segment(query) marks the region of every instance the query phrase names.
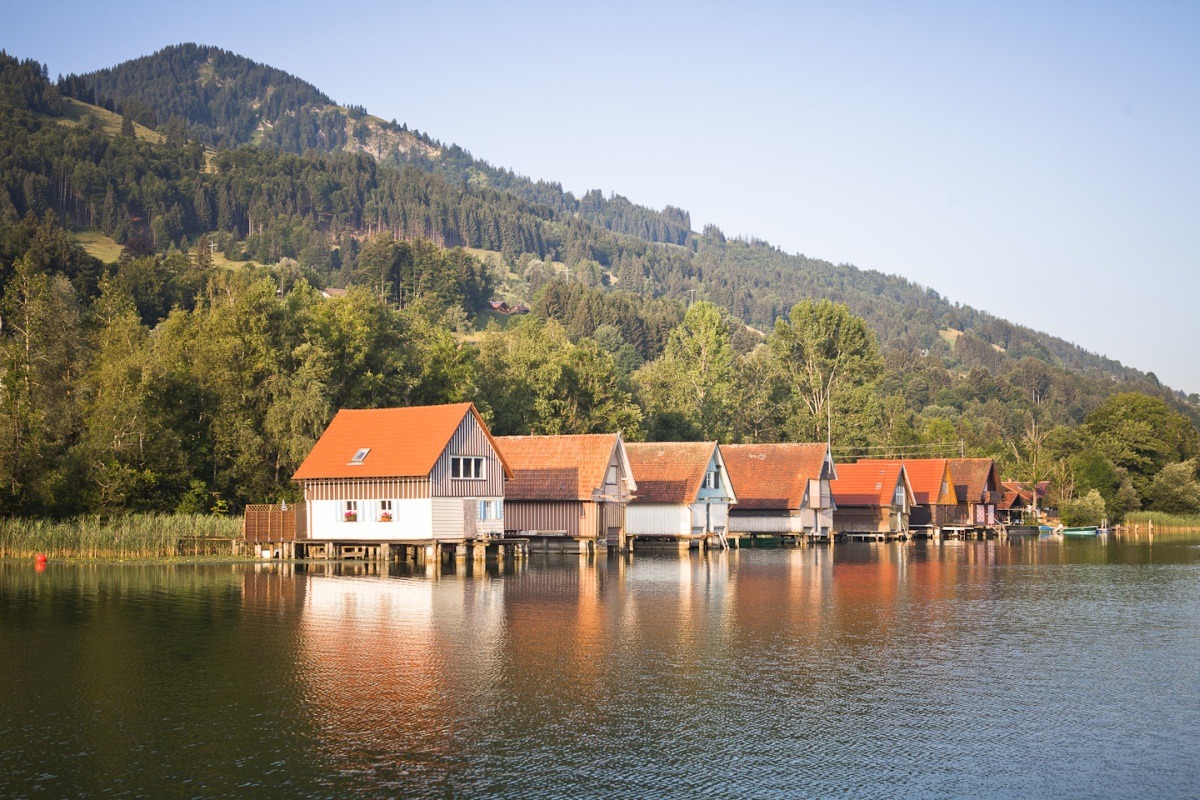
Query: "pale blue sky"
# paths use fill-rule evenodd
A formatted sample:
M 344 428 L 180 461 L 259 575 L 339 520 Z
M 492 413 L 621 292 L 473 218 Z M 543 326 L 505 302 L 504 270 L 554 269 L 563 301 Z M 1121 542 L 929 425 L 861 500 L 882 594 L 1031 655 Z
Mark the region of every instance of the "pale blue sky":
M 1200 2 L 1118 3 L 605 3 L 579 7 L 568 3 L 234 3 L 0 2 L 0 48 L 48 63 L 52 75 L 103 68 L 184 40 L 216 45 L 296 74 L 344 104 L 358 104 L 531 177 L 557 180 L 576 194 L 596 187 L 653 207 L 675 204 L 691 211 L 694 229 L 712 221 L 728 234 L 758 236 L 791 251 L 905 276 L 957 301 L 1054 334 L 1157 375 L 1172 387 L 1200 393 Z

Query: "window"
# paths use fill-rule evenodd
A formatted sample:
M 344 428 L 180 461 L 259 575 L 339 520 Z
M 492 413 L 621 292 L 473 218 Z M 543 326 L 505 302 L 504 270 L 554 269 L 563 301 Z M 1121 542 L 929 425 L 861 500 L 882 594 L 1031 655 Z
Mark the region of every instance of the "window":
M 349 465 L 361 465 L 365 460 L 370 451 L 370 448 L 361 448 L 358 449 L 349 463 Z
M 490 511 L 491 501 L 480 501 L 478 505 L 478 517 L 479 521 L 487 521 L 490 517 Z
M 358 522 L 358 501 L 354 500 L 348 500 L 344 502 L 343 519 L 344 522 Z
M 713 490 L 720 488 L 719 467 L 711 471 L 706 473 L 703 483 L 703 488 Z
M 905 490 L 902 485 L 898 485 L 895 490 L 893 504 L 899 506 L 905 506 Z
M 451 479 L 476 479 L 481 480 L 485 478 L 485 457 L 451 456 Z
M 384 522 L 391 522 L 393 519 L 393 501 L 389 499 L 379 501 L 379 521 Z

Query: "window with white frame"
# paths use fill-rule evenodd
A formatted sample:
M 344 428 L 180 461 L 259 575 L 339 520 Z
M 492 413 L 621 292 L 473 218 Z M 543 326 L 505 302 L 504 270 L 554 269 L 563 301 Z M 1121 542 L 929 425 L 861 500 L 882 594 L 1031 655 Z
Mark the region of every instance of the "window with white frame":
M 704 477 L 703 488 L 713 490 L 720 488 L 719 466 L 712 471 L 707 472 Z
M 481 480 L 486 478 L 485 469 L 485 458 L 476 456 L 452 456 L 450 461 L 451 479 L 466 479 Z
M 390 499 L 379 500 L 379 521 L 384 522 L 391 522 L 393 519 L 393 501 Z
M 484 500 L 479 502 L 478 507 L 478 519 L 481 521 L 498 520 L 502 519 L 502 500 Z
M 346 500 L 344 503 L 342 518 L 343 522 L 357 522 L 359 510 L 358 505 L 358 501 L 354 500 Z

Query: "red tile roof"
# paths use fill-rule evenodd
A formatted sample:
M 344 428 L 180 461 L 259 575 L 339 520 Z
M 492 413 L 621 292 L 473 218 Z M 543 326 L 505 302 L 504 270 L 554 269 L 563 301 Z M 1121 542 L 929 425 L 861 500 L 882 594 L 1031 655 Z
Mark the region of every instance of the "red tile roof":
M 894 505 L 895 489 L 903 481 L 904 469 L 899 462 L 858 462 L 860 463 L 838 465 L 838 478 L 830 483 L 835 503 L 838 507 L 849 506 L 863 506 L 884 507 Z
M 1000 483 L 994 460 L 990 458 L 960 458 L 949 460 L 949 466 L 958 497 L 959 503 L 976 503 L 984 501 L 985 491 L 1000 491 Z
M 858 464 L 903 464 L 914 492 L 915 504 L 920 505 L 937 505 L 940 495 L 943 478 L 949 479 L 947 459 L 859 459 Z M 953 505 L 958 503 L 952 480 L 948 488 L 949 497 L 944 498 L 944 505 Z
M 335 416 L 294 475 L 293 480 L 341 478 L 422 477 L 429 474 L 467 414 L 473 414 L 488 440 L 496 443 L 471 402 L 447 405 L 375 409 L 342 409 Z M 358 450 L 371 448 L 361 464 L 349 464 Z
M 823 443 L 810 444 L 722 445 L 721 450 L 734 489 L 738 498 L 738 509 L 796 509 L 801 506 L 809 480 L 819 479 L 829 448 Z
M 515 476 L 505 485 L 506 500 L 593 500 L 595 492 L 603 488 L 606 470 L 615 450 L 622 445 L 619 434 L 587 434 L 554 436 L 516 436 L 496 437 L 495 442 Z
M 690 504 L 696 501 L 709 464 L 713 458 L 717 446 L 715 442 L 666 442 L 662 443 L 627 443 L 626 447 L 634 477 L 638 485 L 637 503 L 661 503 Z

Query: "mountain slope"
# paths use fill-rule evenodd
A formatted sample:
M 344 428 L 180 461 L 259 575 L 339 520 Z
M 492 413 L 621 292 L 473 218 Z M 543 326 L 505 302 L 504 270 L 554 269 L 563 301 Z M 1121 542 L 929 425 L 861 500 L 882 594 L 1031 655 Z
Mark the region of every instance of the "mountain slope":
M 766 329 L 802 297 L 824 297 L 843 302 L 870 323 L 885 346 L 944 357 L 953 367 L 997 370 L 1029 358 L 1062 368 L 1155 387 L 1154 379 L 1064 341 L 951 302 L 902 278 L 786 253 L 761 241 L 726 240 L 717 228 L 691 233 L 687 213 L 672 208 L 657 212 L 592 191 L 577 200 L 557 184 L 530 181 L 477 160 L 457 146 L 447 146 L 356 109 L 343 109 L 304 81 L 214 48 L 183 45 L 100 72 L 63 79 L 60 91 L 96 100 L 152 122 L 178 111 L 187 114 L 188 129 L 213 142 L 258 142 L 270 148 L 221 151 L 204 174 L 189 174 L 186 163 L 170 167 L 174 184 L 160 192 L 130 191 L 115 170 L 108 180 L 79 187 L 60 169 L 62 186 L 47 187 L 46 196 L 69 199 L 61 210 L 83 224 L 94 224 L 96 208 L 107 204 L 105 188 L 114 196 L 121 225 L 156 224 L 168 241 L 213 230 L 226 231 L 245 241 L 246 255 L 269 261 L 288 255 L 323 270 L 352 267 L 357 238 L 385 229 L 400 237 L 425 237 L 448 246 L 461 245 L 503 252 L 509 265 L 536 259 L 563 262 L 585 280 L 607 282 L 636 293 L 683 299 L 692 290 L 726 307 L 753 326 Z M 15 212 L 24 213 L 30 207 L 21 175 L 12 176 L 9 194 Z M 310 140 L 283 134 L 296 120 L 309 120 Z M 42 179 L 56 172 L 51 161 L 29 168 Z M 967 331 L 952 344 L 940 334 L 948 330 Z M 303 140 L 320 146 L 299 154 Z

